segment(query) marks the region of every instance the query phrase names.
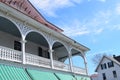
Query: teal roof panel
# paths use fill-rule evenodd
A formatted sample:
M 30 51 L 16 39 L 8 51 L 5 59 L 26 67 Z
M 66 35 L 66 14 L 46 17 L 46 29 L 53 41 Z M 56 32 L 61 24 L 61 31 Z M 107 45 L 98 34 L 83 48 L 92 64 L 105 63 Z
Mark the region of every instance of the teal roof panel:
M 58 80 L 56 76 L 55 77 L 54 73 L 50 72 L 48 72 L 37 70 L 27 69 L 27 71 L 30 76 L 33 80 Z
M 0 80 L 31 80 L 23 68 L 21 68 L 10 66 L 4 65 L 0 65 Z
M 68 74 L 56 73 L 55 73 L 57 77 L 61 80 L 76 80 L 72 75 Z
M 75 76 L 76 78 L 76 80 L 91 80 L 90 77 L 86 76 L 88 77 L 84 76 Z

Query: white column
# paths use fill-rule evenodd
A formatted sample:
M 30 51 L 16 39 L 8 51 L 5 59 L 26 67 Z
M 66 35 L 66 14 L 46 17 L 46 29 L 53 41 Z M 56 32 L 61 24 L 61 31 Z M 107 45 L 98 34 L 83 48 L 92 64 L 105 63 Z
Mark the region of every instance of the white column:
M 73 71 L 73 66 L 72 68 L 73 65 L 71 55 L 71 53 L 69 53 L 69 57 L 68 55 L 69 59 L 70 69 L 72 73 Z
M 26 61 L 25 56 L 25 46 L 26 40 L 21 40 L 22 48 L 22 62 L 24 65 Z
M 88 70 L 86 58 L 87 57 L 83 56 L 85 66 L 86 72 L 87 76 L 88 74 Z
M 49 51 L 50 56 L 51 68 L 53 69 L 54 68 L 53 59 L 53 53 L 52 55 L 53 51 L 51 47 Z

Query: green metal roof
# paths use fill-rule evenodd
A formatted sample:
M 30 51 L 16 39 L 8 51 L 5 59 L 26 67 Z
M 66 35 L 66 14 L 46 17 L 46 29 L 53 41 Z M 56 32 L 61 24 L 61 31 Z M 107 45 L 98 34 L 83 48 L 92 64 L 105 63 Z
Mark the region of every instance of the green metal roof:
M 27 69 L 27 71 L 30 76 L 33 80 L 58 80 L 56 76 L 55 77 L 54 73 L 50 72 L 45 72 L 37 70 L 35 70 Z
M 83 76 L 75 75 L 75 77 L 73 77 L 73 75 L 62 73 L 58 73 L 48 72 L 37 70 L 28 69 L 24 70 L 23 68 L 19 68 L 17 67 L 4 65 L 0 64 L 0 80 L 89 80 L 91 79 L 87 76 Z
M 61 80 L 77 80 L 71 75 L 67 74 L 55 73 L 57 77 Z
M 89 77 L 81 76 L 75 76 L 76 78 L 76 80 L 90 80 L 90 78 Z
M 11 66 L 4 65 L 0 65 L 0 80 L 31 80 L 23 68 L 19 68 Z

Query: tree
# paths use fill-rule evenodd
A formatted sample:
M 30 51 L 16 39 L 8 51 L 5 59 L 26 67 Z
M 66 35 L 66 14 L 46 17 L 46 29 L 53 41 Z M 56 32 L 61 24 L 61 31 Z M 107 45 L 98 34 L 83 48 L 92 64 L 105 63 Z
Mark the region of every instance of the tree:
M 94 55 L 92 59 L 93 63 L 96 65 L 98 65 L 101 60 L 103 56 L 107 56 L 111 57 L 111 54 L 101 53 Z

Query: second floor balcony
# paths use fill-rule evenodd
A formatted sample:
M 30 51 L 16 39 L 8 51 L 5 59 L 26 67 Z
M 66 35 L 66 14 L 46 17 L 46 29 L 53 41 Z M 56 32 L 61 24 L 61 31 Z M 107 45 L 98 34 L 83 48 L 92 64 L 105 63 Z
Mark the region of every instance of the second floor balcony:
M 0 59 L 2 60 L 11 61 L 15 62 L 22 63 L 22 52 L 11 49 L 6 47 L 0 46 Z M 50 59 L 49 59 L 35 55 L 28 53 L 26 53 L 26 64 L 30 65 L 39 66 L 37 67 L 51 68 L 51 66 Z M 70 67 L 70 65 L 68 64 L 63 63 L 59 61 L 53 60 L 54 68 L 52 69 L 64 71 L 71 72 Z M 72 69 L 73 67 L 73 73 L 82 74 L 82 75 L 86 75 L 86 69 L 78 67 L 73 66 Z
M 82 57 L 84 60 L 84 64 L 79 63 L 77 64 L 85 65 L 86 67 L 86 62 L 83 55 L 85 53 L 82 53 L 79 51 L 82 47 L 83 50 L 83 51 L 87 51 L 85 46 L 80 46 L 81 48 L 79 48 L 77 49 L 75 45 L 75 48 L 73 44 L 72 48 L 70 43 L 67 44 L 66 42 L 68 42 L 63 40 L 63 39 L 53 35 L 43 31 L 40 30 L 42 29 L 37 29 L 30 25 L 29 27 L 24 26 L 18 23 L 15 24 L 9 20 L 3 17 L 0 17 L 0 59 L 3 60 L 16 62 L 25 64 L 32 65 L 40 67 L 48 68 L 58 70 L 64 71 L 71 72 L 79 74 L 87 75 L 87 67 L 83 68 L 73 66 L 72 63 L 72 56 L 77 55 L 82 56 Z M 64 63 L 66 59 L 69 59 L 69 64 L 66 64 Z M 79 47 L 78 44 L 77 47 Z M 74 43 L 76 43 L 75 41 Z

